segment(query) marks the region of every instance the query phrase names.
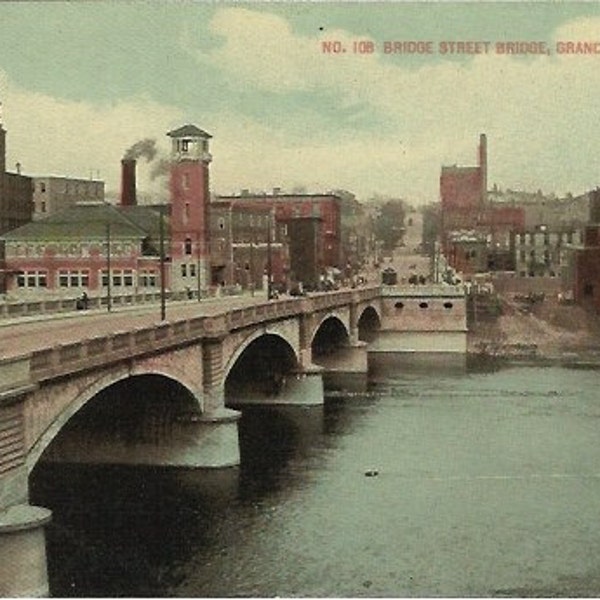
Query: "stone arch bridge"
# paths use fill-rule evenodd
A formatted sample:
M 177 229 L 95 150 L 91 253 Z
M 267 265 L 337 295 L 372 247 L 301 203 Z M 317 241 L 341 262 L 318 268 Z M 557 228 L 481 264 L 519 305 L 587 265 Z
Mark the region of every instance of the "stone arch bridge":
M 323 402 L 323 381 L 340 374 L 367 374 L 367 351 L 377 353 L 441 351 L 462 354 L 466 351 L 466 316 L 463 292 L 447 287 L 434 289 L 364 288 L 261 303 L 238 309 L 190 317 L 126 331 L 116 331 L 59 345 L 48 344 L 26 355 L 0 358 L 0 596 L 48 594 L 43 529 L 51 512 L 28 504 L 28 477 L 40 459 L 51 461 L 129 463 L 212 468 L 236 465 L 240 461 L 237 430 L 238 408 L 248 403 L 273 404 L 319 404 Z

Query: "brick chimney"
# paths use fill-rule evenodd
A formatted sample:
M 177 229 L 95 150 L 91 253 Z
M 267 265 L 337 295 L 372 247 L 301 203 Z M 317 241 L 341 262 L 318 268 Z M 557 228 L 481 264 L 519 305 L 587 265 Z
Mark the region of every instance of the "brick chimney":
M 487 172 L 488 168 L 487 159 L 487 138 L 485 134 L 480 134 L 479 153 L 479 166 L 480 170 L 481 192 L 481 202 L 484 206 L 487 201 Z
M 122 167 L 121 190 L 121 200 L 120 202 L 121 206 L 134 206 L 137 204 L 136 193 L 136 159 L 122 159 L 121 162 Z

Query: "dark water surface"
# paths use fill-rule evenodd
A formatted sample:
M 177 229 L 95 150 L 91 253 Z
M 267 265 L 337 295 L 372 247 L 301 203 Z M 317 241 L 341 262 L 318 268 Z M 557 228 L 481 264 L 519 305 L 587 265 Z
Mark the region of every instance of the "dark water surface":
M 54 521 L 47 531 L 51 593 L 58 596 L 339 596 L 350 597 L 403 596 L 600 596 L 600 371 L 551 367 L 520 367 L 491 371 L 452 373 L 423 369 L 377 380 L 367 394 L 327 399 L 325 407 L 245 410 L 240 424 L 242 467 L 213 473 L 136 469 L 41 466 L 32 478 L 32 501 L 54 509 Z

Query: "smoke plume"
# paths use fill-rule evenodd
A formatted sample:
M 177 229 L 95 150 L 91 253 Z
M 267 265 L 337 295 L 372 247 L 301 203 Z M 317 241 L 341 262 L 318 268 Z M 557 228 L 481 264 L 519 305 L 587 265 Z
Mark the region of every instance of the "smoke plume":
M 169 174 L 170 170 L 171 163 L 169 159 L 164 157 L 159 157 L 153 164 L 151 169 L 150 176 L 151 180 L 167 176 Z
M 124 159 L 130 160 L 142 158 L 145 158 L 147 162 L 151 162 L 155 157 L 157 152 L 155 139 L 147 138 L 134 143 L 125 153 Z

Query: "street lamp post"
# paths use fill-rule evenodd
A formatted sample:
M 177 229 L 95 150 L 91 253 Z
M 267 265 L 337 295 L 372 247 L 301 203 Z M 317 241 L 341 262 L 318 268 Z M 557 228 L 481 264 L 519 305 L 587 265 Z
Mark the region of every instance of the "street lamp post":
M 107 311 L 110 312 L 112 307 L 111 290 L 111 234 L 110 223 L 106 223 L 106 259 L 107 281 Z
M 272 297 L 272 258 L 271 235 L 271 228 L 272 224 L 271 219 L 271 213 L 269 212 L 267 224 L 268 224 L 267 237 L 267 298 L 269 301 Z
M 200 268 L 201 264 L 200 255 L 201 251 L 200 242 L 200 231 L 197 231 L 196 234 L 197 239 L 196 250 L 196 265 L 197 287 L 197 299 L 199 303 L 201 300 L 201 283 Z
M 254 282 L 254 230 L 253 227 L 251 232 L 250 251 L 250 282 L 251 296 L 254 296 L 255 287 Z
M 166 320 L 166 301 L 165 278 L 165 262 L 164 239 L 164 224 L 163 215 L 161 212 L 160 217 L 159 239 L 160 263 L 160 309 L 161 321 Z

